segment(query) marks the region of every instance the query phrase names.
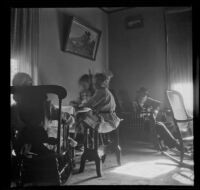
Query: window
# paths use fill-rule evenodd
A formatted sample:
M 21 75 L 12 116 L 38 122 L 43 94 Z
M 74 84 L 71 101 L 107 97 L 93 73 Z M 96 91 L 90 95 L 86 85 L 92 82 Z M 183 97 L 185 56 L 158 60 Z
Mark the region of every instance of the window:
M 17 61 L 18 60 L 12 59 L 11 58 L 10 65 L 10 86 L 12 86 L 12 81 L 14 76 L 18 71 L 19 73 L 19 65 Z M 12 95 L 11 96 L 11 105 L 15 103 L 15 102 Z
M 193 115 L 193 84 L 188 82 L 189 83 L 178 83 L 172 84 L 172 89 L 176 90 L 176 91 L 180 92 L 183 97 L 184 103 L 187 110 L 190 115 Z
M 167 11 L 166 14 L 167 44 L 167 71 L 168 85 L 169 89 L 179 91 L 183 97 L 184 102 L 187 112 L 191 115 L 193 115 L 193 76 L 192 53 L 192 8 L 186 9 L 179 9 L 171 11 Z

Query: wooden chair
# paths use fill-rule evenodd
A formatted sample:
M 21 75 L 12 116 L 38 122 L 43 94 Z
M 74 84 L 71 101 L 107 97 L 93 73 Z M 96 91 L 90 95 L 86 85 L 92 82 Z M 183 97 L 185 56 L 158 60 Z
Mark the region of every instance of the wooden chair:
M 59 101 L 58 116 L 57 118 L 58 122 L 57 138 L 53 144 L 55 144 L 57 149 L 55 153 L 55 157 L 59 160 L 65 161 L 61 164 L 58 160 L 58 171 L 59 177 L 58 181 L 54 179 L 54 183 L 49 179 L 50 183 L 56 185 L 60 185 L 66 182 L 71 172 L 71 159 L 68 153 L 68 146 L 66 142 L 68 134 L 68 128 L 67 130 L 63 139 L 63 145 L 66 145 L 66 149 L 61 150 L 61 145 L 60 141 L 61 137 L 61 111 L 62 99 L 66 98 L 67 92 L 63 87 L 55 85 L 39 85 L 41 86 L 19 87 L 11 87 L 11 94 L 18 95 L 20 96 L 19 113 L 20 116 L 28 127 L 33 131 L 36 130 L 32 128 L 37 127 L 41 128 L 45 127 L 37 124 L 43 122 L 46 116 L 45 104 L 47 96 L 47 94 L 53 94 L 57 95 Z M 41 179 L 34 180 L 38 174 L 44 172 L 43 168 L 33 168 L 30 164 L 35 163 L 34 160 L 39 160 L 44 156 L 37 155 L 30 152 L 26 155 L 17 154 L 18 166 L 19 171 L 18 174 L 18 183 L 21 187 L 26 183 L 44 183 L 48 182 L 48 175 L 45 182 Z M 26 138 L 23 142 L 23 144 L 29 143 Z M 30 121 L 36 124 L 30 126 Z M 33 176 L 33 170 L 36 173 Z M 51 141 L 46 143 L 51 144 Z M 40 175 L 44 178 L 45 176 Z M 31 137 L 31 134 L 28 135 Z M 51 168 L 51 166 L 48 167 Z
M 166 93 L 168 99 L 173 115 L 174 122 L 179 134 L 179 139 L 181 148 L 179 164 L 183 164 L 184 160 L 186 157 L 190 159 L 194 158 L 193 157 L 193 122 L 192 124 L 193 119 L 192 117 L 188 115 L 187 111 L 186 111 L 182 95 L 178 92 L 174 90 L 167 90 Z M 166 153 L 164 154 L 166 154 L 171 157 L 171 155 Z
M 118 165 L 121 165 L 121 149 L 119 145 L 119 137 L 118 130 L 119 126 L 116 130 L 113 131 L 114 133 L 115 138 L 114 143 L 110 144 L 106 148 L 100 150 L 99 147 L 102 134 L 99 134 L 98 131 L 92 128 L 87 124 L 84 122 L 83 121 L 84 129 L 84 151 L 81 157 L 81 161 L 80 166 L 79 173 L 81 173 L 83 172 L 85 167 L 85 163 L 87 160 L 90 161 L 94 161 L 96 166 L 96 168 L 97 176 L 100 177 L 102 176 L 102 164 L 103 162 L 104 164 L 107 152 L 106 149 L 108 150 L 108 149 L 115 152 L 117 160 Z M 85 117 L 83 116 L 82 116 L 83 118 Z

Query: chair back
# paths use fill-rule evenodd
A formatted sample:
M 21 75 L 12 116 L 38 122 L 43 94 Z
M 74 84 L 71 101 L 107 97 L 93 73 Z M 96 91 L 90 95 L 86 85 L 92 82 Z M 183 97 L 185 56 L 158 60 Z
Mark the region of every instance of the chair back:
M 191 135 L 192 132 L 193 134 L 193 129 L 192 122 L 187 120 L 190 119 L 190 118 L 185 108 L 185 107 L 182 95 L 178 92 L 173 90 L 167 90 L 166 94 L 169 101 L 170 105 L 173 115 L 175 121 L 183 137 L 185 137 L 189 135 Z
M 178 92 L 173 90 L 169 90 L 167 91 L 167 95 L 172 111 L 173 111 L 174 119 L 177 120 L 187 120 L 189 117 L 185 108 L 183 99 L 182 95 Z

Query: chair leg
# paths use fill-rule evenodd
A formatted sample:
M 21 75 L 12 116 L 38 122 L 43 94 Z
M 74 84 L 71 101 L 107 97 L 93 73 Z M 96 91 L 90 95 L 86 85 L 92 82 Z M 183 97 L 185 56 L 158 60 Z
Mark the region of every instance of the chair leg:
M 116 147 L 116 148 L 115 152 L 117 160 L 117 163 L 120 167 L 121 163 L 121 149 L 119 145 Z
M 84 171 L 86 159 L 86 156 L 85 151 L 81 157 L 81 161 L 80 166 L 79 173 L 82 173 Z
M 184 148 L 183 143 L 181 138 L 180 146 L 181 146 L 180 150 L 181 148 L 180 153 L 180 164 L 184 163 L 183 162 L 184 156 Z
M 17 178 L 18 178 L 16 183 L 17 185 L 17 187 L 23 187 L 24 186 L 24 182 L 23 177 L 24 179 L 23 172 L 23 161 L 21 158 L 19 159 L 17 165 L 18 163 L 18 167 L 17 171 L 18 175 Z
M 160 150 L 160 146 L 158 138 L 156 128 L 155 130 L 155 125 L 151 128 L 150 133 L 150 137 L 155 149 L 158 151 Z
M 99 142 L 99 135 L 97 131 L 94 131 L 94 156 L 95 154 L 94 158 L 96 167 L 97 176 L 99 177 L 103 176 L 101 174 L 102 166 L 101 159 L 98 152 Z
M 119 128 L 115 130 L 115 152 L 117 160 L 117 163 L 120 167 L 121 163 L 121 148 L 119 144 Z
M 178 133 L 178 138 L 177 138 L 180 144 L 180 165 L 182 165 L 184 158 L 184 146 L 182 138 L 181 133 L 177 125 Z
M 103 176 L 101 175 L 102 167 L 101 160 L 99 156 L 97 155 L 95 159 L 95 162 L 97 175 L 99 177 Z
M 81 157 L 81 161 L 80 166 L 79 173 L 82 173 L 84 171 L 86 159 L 87 159 L 88 151 L 88 147 L 87 149 L 88 145 L 88 129 L 85 125 L 84 130 L 84 151 Z
M 104 163 L 106 159 L 106 154 L 104 152 L 104 155 L 102 157 L 102 163 Z

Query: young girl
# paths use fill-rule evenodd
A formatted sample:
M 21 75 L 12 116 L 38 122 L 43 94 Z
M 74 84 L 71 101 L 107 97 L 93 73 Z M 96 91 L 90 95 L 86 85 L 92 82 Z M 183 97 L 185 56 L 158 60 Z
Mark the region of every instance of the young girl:
M 101 73 L 97 73 L 94 78 L 95 92 L 95 93 L 88 102 L 82 104 L 81 106 L 84 107 L 88 107 L 92 109 L 92 112 L 88 112 L 90 116 L 95 115 L 99 118 L 98 125 L 97 125 L 99 133 L 107 133 L 111 131 L 116 129 L 119 126 L 120 120 L 117 116 L 115 112 L 116 106 L 115 100 L 112 94 L 108 88 L 111 77 L 112 76 L 108 76 L 105 74 Z
M 72 101 L 69 103 L 75 107 L 79 107 L 79 105 L 80 105 L 87 102 L 92 96 L 94 94 L 94 90 L 93 88 L 91 76 L 87 74 L 85 74 L 81 76 L 79 80 L 79 83 L 81 90 L 79 94 L 79 96 L 78 100 L 74 101 Z
M 81 105 L 89 101 L 89 100 L 92 96 L 94 93 L 94 89 L 92 83 L 92 77 L 90 75 L 86 74 L 85 74 L 81 76 L 78 82 L 81 89 L 79 95 L 78 99 L 75 101 L 71 101 L 70 104 L 76 109 L 78 109 L 80 105 Z M 78 146 L 76 148 L 77 150 L 81 150 L 83 146 L 83 140 L 84 136 L 83 133 L 84 129 L 81 123 L 79 123 L 80 116 L 79 118 L 77 115 L 76 119 L 78 124 L 77 124 L 75 129 L 76 133 L 75 138 L 78 143 Z

